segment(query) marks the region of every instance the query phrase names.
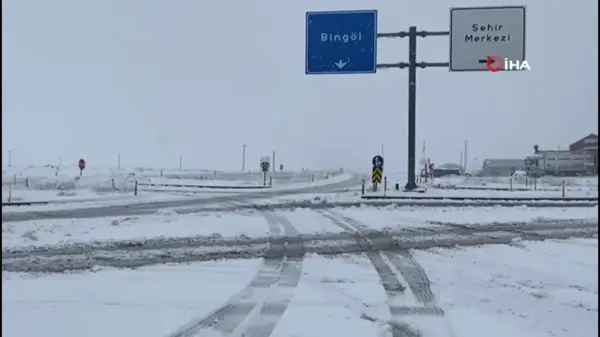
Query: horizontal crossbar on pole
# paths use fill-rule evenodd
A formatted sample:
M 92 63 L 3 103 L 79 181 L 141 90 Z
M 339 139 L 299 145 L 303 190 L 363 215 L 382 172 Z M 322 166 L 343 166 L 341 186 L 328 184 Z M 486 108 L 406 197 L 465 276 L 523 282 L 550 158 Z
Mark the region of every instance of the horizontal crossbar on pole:
M 392 68 L 398 68 L 403 69 L 409 67 L 410 67 L 410 63 L 404 62 L 401 62 L 397 63 L 387 63 L 377 64 L 377 68 L 379 69 Z M 449 63 L 447 62 L 418 62 L 417 64 L 416 62 L 416 67 L 424 68 L 431 67 L 449 67 Z
M 451 32 L 447 31 L 419 31 L 418 30 L 417 35 L 421 37 L 434 36 L 449 36 Z
M 398 37 L 403 38 L 408 36 L 408 32 L 407 32 L 401 31 L 403 32 L 387 33 L 377 33 L 377 38 L 394 38 Z
M 403 62 L 399 62 L 401 63 L 393 63 L 377 64 L 377 67 L 378 69 L 383 68 L 398 68 L 403 69 L 409 66 L 409 63 Z
M 402 32 L 383 33 L 379 33 L 377 34 L 377 38 L 402 38 L 409 37 L 411 33 L 404 31 L 400 31 Z M 416 35 L 420 37 L 435 36 L 449 36 L 451 32 L 447 31 L 418 31 L 417 30 Z

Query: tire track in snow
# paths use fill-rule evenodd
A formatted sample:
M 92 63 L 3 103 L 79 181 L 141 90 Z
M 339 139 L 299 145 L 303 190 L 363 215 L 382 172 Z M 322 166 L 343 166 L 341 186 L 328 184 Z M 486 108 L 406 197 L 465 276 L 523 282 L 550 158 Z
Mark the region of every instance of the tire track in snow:
M 433 305 L 435 301 L 435 297 L 432 292 L 430 282 L 424 270 L 408 250 L 399 250 L 394 253 L 389 251 L 383 253 L 389 260 L 392 264 L 401 274 L 406 281 L 411 291 L 419 302 L 428 306 Z M 348 223 L 352 225 L 353 228 L 360 231 L 368 231 L 370 228 L 356 220 L 349 217 L 343 216 L 338 214 L 338 216 Z M 430 307 L 435 313 L 443 314 L 439 308 Z M 384 240 L 390 240 L 390 246 L 393 246 L 393 239 L 389 238 L 381 238 Z
M 212 313 L 197 320 L 192 321 L 168 337 L 189 337 L 201 335 L 202 331 L 211 329 L 226 335 L 230 335 L 243 329 L 242 324 L 248 326 L 248 330 L 243 336 L 258 336 L 265 337 L 270 335 L 289 304 L 293 295 L 293 290 L 297 285 L 301 276 L 304 253 L 303 243 L 276 242 L 270 245 L 263 263 L 255 276 L 243 290 L 230 298 L 227 302 Z M 269 212 L 263 213 L 269 226 L 270 235 L 274 237 L 298 235 L 298 232 L 288 220 L 277 214 Z M 284 289 L 283 296 L 275 299 L 276 290 Z M 293 257 L 282 256 L 281 251 L 294 252 Z
M 246 330 L 243 334 L 244 337 L 266 337 L 270 336 L 279 321 L 287 309 L 294 295 L 294 290 L 297 286 L 302 273 L 304 254 L 304 249 L 303 244 L 296 244 L 294 245 L 287 245 L 288 253 L 291 249 L 293 253 L 285 259 L 282 268 L 281 278 L 260 308 L 259 314 L 248 322 Z M 285 233 L 289 235 L 299 235 L 299 233 L 289 221 L 284 217 L 276 213 L 264 213 L 268 221 L 278 222 L 283 228 Z
M 355 235 L 354 231 L 347 233 L 332 233 L 306 234 L 274 239 L 270 237 L 246 238 L 217 238 L 210 236 L 176 237 L 167 237 L 149 238 L 142 240 L 129 240 L 102 242 L 77 242 L 59 245 L 12 247 L 2 248 L 2 260 L 35 256 L 50 256 L 91 254 L 99 251 L 110 252 L 127 250 L 131 252 L 138 251 L 162 249 L 191 248 L 215 246 L 233 246 L 266 245 L 275 241 L 283 241 L 294 242 L 316 240 L 352 240 Z M 381 231 L 371 230 L 362 233 L 364 237 L 368 237 L 373 241 L 380 241 L 379 237 L 401 236 L 405 238 L 433 234 L 462 234 L 466 235 L 502 232 L 520 234 L 524 237 L 540 238 L 540 235 L 533 235 L 527 231 L 533 230 L 570 229 L 598 228 L 598 220 L 574 220 L 555 220 L 540 222 L 521 223 L 517 222 L 473 224 L 462 224 L 439 222 L 429 222 L 429 224 L 440 227 L 434 228 L 423 227 L 410 229 L 406 228 L 393 231 L 385 230 Z
M 407 250 L 402 250 L 396 254 L 391 252 L 374 252 L 372 240 L 361 236 L 361 232 L 371 230 L 367 226 L 351 218 L 329 211 L 317 211 L 322 215 L 344 230 L 356 233 L 356 241 L 358 245 L 365 248 L 366 254 L 379 276 L 388 299 L 388 304 L 392 319 L 399 316 L 416 315 L 431 315 L 440 316 L 444 314 L 443 310 L 435 306 L 435 300 L 431 290 L 429 280 L 424 271 L 421 267 Z M 388 264 L 383 258 L 384 255 L 402 275 L 415 297 L 424 307 L 402 306 L 396 305 L 398 295 L 403 294 L 406 289 Z M 420 332 L 414 330 L 407 324 L 398 321 L 390 322 L 393 337 L 416 337 L 421 336 Z M 379 238 L 379 240 L 390 241 L 389 247 L 393 247 L 393 238 Z
M 416 300 L 425 306 L 424 312 L 430 311 L 430 314 L 443 314 L 443 311 L 435 306 L 435 298 L 431 289 L 430 281 L 422 267 L 416 260 L 408 250 L 399 250 L 394 253 L 390 252 L 384 252 L 385 255 L 396 269 L 398 270 L 407 283 Z M 365 231 L 370 229 L 369 227 L 352 218 L 340 215 L 340 217 L 357 229 Z

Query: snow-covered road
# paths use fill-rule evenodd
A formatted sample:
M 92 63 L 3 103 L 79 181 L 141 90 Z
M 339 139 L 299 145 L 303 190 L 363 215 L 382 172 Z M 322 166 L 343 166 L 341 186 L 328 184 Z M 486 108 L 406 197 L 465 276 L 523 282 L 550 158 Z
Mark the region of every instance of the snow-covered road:
M 511 245 L 492 245 L 481 247 L 410 251 L 410 256 L 400 257 L 405 264 L 404 272 L 382 257 L 392 274 L 383 275 L 365 254 L 330 257 L 308 254 L 301 263 L 283 260 L 274 265 L 264 264 L 260 259 L 215 261 L 180 265 L 163 265 L 130 270 L 104 268 L 78 273 L 37 275 L 3 272 L 3 335 L 9 337 L 33 336 L 44 337 L 144 336 L 149 337 L 184 336 L 263 336 L 282 337 L 347 336 L 351 337 L 408 336 L 438 337 L 523 336 L 589 337 L 598 335 L 597 239 L 573 239 L 564 241 L 522 242 Z M 221 317 L 204 330 L 185 329 L 209 316 Z M 245 304 L 228 313 L 215 313 L 216 308 L 227 308 L 232 303 Z M 429 276 L 413 290 L 414 275 Z M 279 265 L 292 271 L 277 279 Z
M 174 212 L 163 212 L 150 216 L 3 222 L 3 335 L 8 336 L 146 336 L 169 337 L 216 336 L 274 337 L 295 336 L 420 336 L 424 337 L 535 336 L 597 336 L 597 208 L 422 208 L 379 209 L 369 208 L 318 210 L 225 212 L 181 215 Z
M 80 244 L 115 241 L 145 241 L 149 239 L 205 237 L 218 238 L 262 238 L 269 236 L 270 228 L 264 216 L 264 212 L 255 210 L 243 210 L 235 212 L 207 212 L 188 214 L 178 214 L 176 210 L 159 210 L 154 215 L 105 217 L 84 219 L 50 219 L 2 223 L 2 245 L 4 249 L 17 247 Z M 355 219 L 367 225 L 370 229 L 379 230 L 401 229 L 432 226 L 438 223 L 448 223 L 480 225 L 511 222 L 516 223 L 549 220 L 597 220 L 598 211 L 597 207 L 534 208 L 520 207 L 479 207 L 475 208 L 429 207 L 376 208 L 366 207 L 364 208 L 341 208 L 332 210 L 344 216 Z M 340 233 L 344 230 L 326 218 L 321 213 L 306 209 L 294 209 L 276 212 L 290 221 L 300 234 Z
M 113 216 L 125 216 L 153 214 L 159 209 L 192 206 L 198 209 L 207 205 L 221 205 L 236 202 L 302 193 L 317 193 L 356 185 L 360 179 L 356 176 L 351 174 L 341 174 L 330 179 L 320 181 L 287 185 L 280 188 L 275 188 L 264 191 L 226 194 L 222 195 L 215 194 L 210 196 L 186 197 L 184 199 L 170 200 L 147 201 L 127 204 L 101 205 L 94 207 L 75 207 L 71 205 L 67 208 L 57 208 L 53 205 L 31 208 L 25 208 L 20 211 L 3 210 L 2 221 L 21 221 L 47 219 L 63 219 L 86 218 Z

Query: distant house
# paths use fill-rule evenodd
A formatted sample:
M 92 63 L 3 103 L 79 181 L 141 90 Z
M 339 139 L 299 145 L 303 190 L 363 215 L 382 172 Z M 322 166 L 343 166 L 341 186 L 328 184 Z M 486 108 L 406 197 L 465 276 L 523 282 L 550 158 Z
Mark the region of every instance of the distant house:
M 438 169 L 455 170 L 459 170 L 462 168 L 457 164 L 451 163 L 447 163 L 438 167 Z
M 592 133 L 585 137 L 573 143 L 569 147 L 569 151 L 577 153 L 578 152 L 589 152 L 598 151 L 598 135 Z
M 481 170 L 478 175 L 487 176 L 508 176 L 512 175 L 515 171 L 520 170 L 525 170 L 525 159 L 485 159 Z
M 590 173 L 597 174 L 598 170 L 598 135 L 593 133 L 573 143 L 569 147 L 569 151 L 573 153 L 582 153 L 589 154 L 591 159 L 587 165 L 590 169 L 586 170 Z
M 440 177 L 454 175 L 460 175 L 461 173 L 461 169 L 459 165 L 451 163 L 447 163 L 435 168 L 434 172 L 434 176 L 436 177 Z

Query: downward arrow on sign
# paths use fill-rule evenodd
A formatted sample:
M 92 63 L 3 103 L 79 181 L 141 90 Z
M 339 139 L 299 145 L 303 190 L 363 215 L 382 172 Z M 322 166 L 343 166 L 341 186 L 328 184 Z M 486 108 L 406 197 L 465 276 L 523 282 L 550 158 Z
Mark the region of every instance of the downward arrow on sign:
M 350 61 L 350 59 L 349 59 L 346 61 L 340 60 L 333 64 L 339 68 L 337 69 L 341 69 L 345 67 Z

